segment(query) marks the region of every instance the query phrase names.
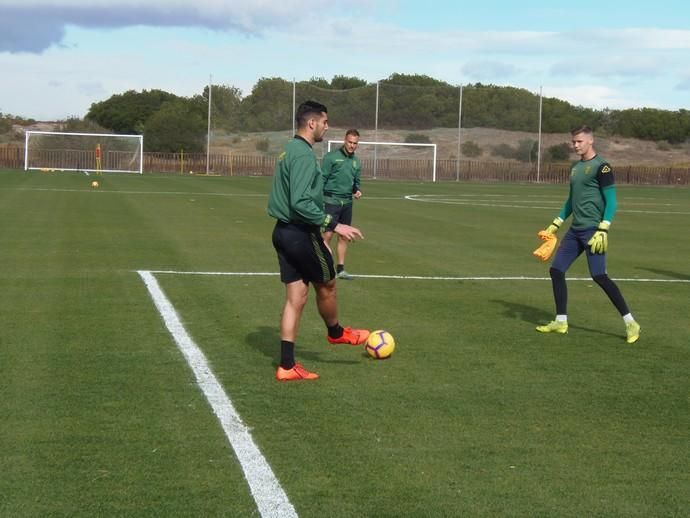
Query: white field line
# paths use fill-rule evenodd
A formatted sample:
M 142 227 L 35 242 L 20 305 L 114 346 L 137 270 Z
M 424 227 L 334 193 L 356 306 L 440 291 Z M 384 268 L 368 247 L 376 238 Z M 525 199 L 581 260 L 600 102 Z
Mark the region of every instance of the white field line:
M 551 277 L 507 276 L 430 276 L 408 275 L 385 275 L 353 274 L 353 277 L 373 279 L 410 280 L 424 280 L 435 281 L 439 280 L 448 281 L 550 281 Z M 280 274 L 273 272 L 219 272 L 197 271 L 157 270 L 151 270 L 146 273 L 155 274 L 190 275 L 209 276 L 230 276 L 245 277 L 268 276 L 277 276 Z M 690 279 L 671 279 L 649 278 L 612 278 L 617 282 L 671 283 L 690 283 Z M 568 277 L 567 281 L 592 281 L 591 277 Z
M 261 517 L 266 518 L 290 518 L 298 516 L 295 510 L 267 462 L 254 442 L 247 426 L 243 423 L 232 402 L 213 373 L 205 356 L 185 329 L 174 307 L 162 290 L 152 271 L 137 271 L 144 282 L 155 305 L 174 340 L 193 372 L 200 387 L 218 419 L 240 463 Z
M 403 197 L 407 200 L 425 203 L 453 205 L 478 206 L 483 207 L 521 209 L 547 209 L 551 210 L 562 206 L 562 202 L 542 200 L 536 203 L 554 203 L 550 206 L 540 205 L 534 205 L 535 200 L 498 200 L 503 195 L 493 195 L 492 199 L 461 199 L 466 197 L 462 195 L 455 196 L 453 195 L 407 195 Z M 689 211 L 657 210 L 629 209 L 619 208 L 616 212 L 629 213 L 673 215 L 690 215 Z M 666 206 L 674 206 L 670 204 L 665 203 L 657 205 Z M 633 200 L 628 206 L 634 204 Z M 482 196 L 484 198 L 488 196 Z
M 250 198 L 254 197 L 267 198 L 269 194 L 235 193 L 199 192 L 175 191 L 144 191 L 122 190 L 110 190 L 101 188 L 97 190 L 89 189 L 71 189 L 49 188 L 19 188 L 11 190 L 26 191 L 49 192 L 62 192 L 91 193 L 96 192 L 100 193 L 119 194 L 151 195 L 200 196 L 231 197 L 246 197 Z
M 514 196 L 502 194 L 412 194 L 397 196 L 368 196 L 360 201 L 365 202 L 384 200 L 404 200 L 428 203 L 500 208 L 546 210 L 553 210 L 562 207 L 562 200 L 547 199 L 539 200 L 527 200 L 523 198 L 546 198 L 542 195 L 529 195 L 513 200 Z M 266 198 L 268 194 L 258 193 L 227 193 L 205 192 L 167 191 L 145 191 L 125 190 L 121 191 L 111 190 L 101 188 L 96 191 L 92 189 L 27 188 L 18 188 L 10 190 L 29 191 L 58 192 L 96 192 L 104 194 L 155 195 L 165 195 L 199 197 L 209 197 Z M 689 211 L 628 209 L 620 207 L 617 212 L 647 214 L 676 215 L 690 215 Z M 625 206 L 644 205 L 670 207 L 675 205 L 667 203 L 636 203 L 632 200 Z M 533 205 L 534 202 L 552 205 Z M 653 200 L 655 198 L 643 198 Z

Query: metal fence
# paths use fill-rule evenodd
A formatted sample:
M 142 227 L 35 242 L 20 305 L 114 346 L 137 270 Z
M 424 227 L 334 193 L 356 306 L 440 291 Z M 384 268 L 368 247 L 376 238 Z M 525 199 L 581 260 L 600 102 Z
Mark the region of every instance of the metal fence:
M 511 161 L 492 161 L 441 159 L 436 161 L 436 176 L 438 181 L 514 182 L 568 183 L 571 163 L 552 163 L 542 164 L 538 179 L 536 165 Z M 363 158 L 363 178 L 371 179 L 375 170 L 377 179 L 394 180 L 431 181 L 432 162 L 428 159 Z M 657 167 L 628 165 L 614 168 L 617 183 L 639 185 L 690 185 L 690 167 L 663 166 Z M 212 174 L 224 176 L 273 176 L 277 157 L 230 154 L 212 154 L 208 157 Z M 193 154 L 167 153 L 143 153 L 143 173 L 154 174 L 205 174 L 207 155 L 203 153 Z M 24 147 L 0 147 L 0 168 L 24 169 Z

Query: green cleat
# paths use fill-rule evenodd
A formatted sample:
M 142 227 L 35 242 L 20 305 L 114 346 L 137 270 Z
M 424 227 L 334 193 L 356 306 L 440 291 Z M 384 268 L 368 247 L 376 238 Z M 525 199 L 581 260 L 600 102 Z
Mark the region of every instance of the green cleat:
M 568 326 L 567 322 L 552 321 L 547 324 L 535 327 L 537 331 L 543 333 L 551 333 L 553 332 L 561 334 L 566 334 L 568 331 Z
M 626 333 L 627 337 L 626 340 L 628 344 L 632 344 L 636 342 L 639 338 L 640 333 L 641 329 L 640 325 L 637 322 L 633 321 L 626 325 Z

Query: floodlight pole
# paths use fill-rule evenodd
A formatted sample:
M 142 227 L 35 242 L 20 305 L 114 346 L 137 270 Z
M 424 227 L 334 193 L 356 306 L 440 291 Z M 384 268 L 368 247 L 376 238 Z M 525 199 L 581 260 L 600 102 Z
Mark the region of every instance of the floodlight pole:
M 463 87 L 464 86 L 460 85 L 459 94 L 459 99 L 458 122 L 458 141 L 457 150 L 456 173 L 456 181 L 459 181 L 460 173 L 460 165 L 461 143 L 461 125 L 462 107 Z
M 376 83 L 376 95 L 375 118 L 375 128 L 374 141 L 378 143 L 378 128 L 379 106 L 379 80 Z M 377 149 L 375 145 L 374 150 L 374 160 L 373 179 L 376 179 L 377 175 Z
M 206 175 L 210 174 L 209 173 L 210 161 L 210 149 L 211 127 L 211 123 L 212 89 L 212 76 L 210 73 L 209 78 L 209 84 L 208 105 L 207 128 L 207 145 L 206 168 Z
M 292 135 L 293 137 L 296 133 L 295 128 L 296 100 L 296 82 L 294 77 L 293 79 L 292 100 Z
M 537 166 L 537 183 L 541 182 L 540 181 L 540 173 L 541 151 L 542 129 L 542 86 L 540 86 L 539 105 L 538 143 Z

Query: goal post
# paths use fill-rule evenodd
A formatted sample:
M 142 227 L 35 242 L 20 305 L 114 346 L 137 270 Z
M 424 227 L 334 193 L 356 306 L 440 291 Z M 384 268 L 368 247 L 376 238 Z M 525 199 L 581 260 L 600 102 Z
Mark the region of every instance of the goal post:
M 437 146 L 435 143 L 419 143 L 387 142 L 359 141 L 358 155 L 362 157 L 362 146 L 373 146 L 373 164 L 374 168 L 373 177 L 376 180 L 378 160 L 385 158 L 392 158 L 402 161 L 411 160 L 418 162 L 428 163 L 430 169 L 432 182 L 436 182 Z M 420 161 L 419 157 L 406 155 L 414 155 L 415 151 L 419 151 L 420 148 L 429 150 L 433 153 L 431 157 Z M 328 140 L 327 148 L 329 152 L 334 146 L 343 145 L 343 140 Z M 399 148 L 407 148 L 411 153 L 401 153 Z M 378 156 L 385 150 L 386 152 L 384 157 Z M 397 148 L 397 152 L 392 152 L 391 148 Z M 391 153 L 395 154 L 391 157 Z
M 24 170 L 82 171 L 89 172 L 132 173 L 143 174 L 143 135 L 54 132 L 28 130 L 25 136 Z

